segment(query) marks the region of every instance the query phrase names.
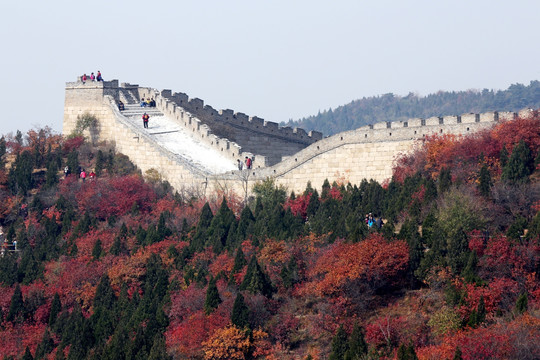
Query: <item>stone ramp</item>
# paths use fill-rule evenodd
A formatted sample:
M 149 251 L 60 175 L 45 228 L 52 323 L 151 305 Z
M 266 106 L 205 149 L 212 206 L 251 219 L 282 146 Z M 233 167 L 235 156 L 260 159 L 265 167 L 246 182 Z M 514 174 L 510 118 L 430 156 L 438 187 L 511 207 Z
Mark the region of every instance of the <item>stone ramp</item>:
M 176 121 L 166 116 L 155 108 L 140 107 L 138 104 L 127 104 L 121 113 L 138 131 L 146 133 L 155 141 L 157 145 L 179 157 L 185 162 L 209 174 L 218 174 L 228 172 L 237 168 L 236 164 L 218 151 L 215 147 L 211 147 L 197 139 L 193 138 L 189 131 Z M 149 126 L 146 130 L 143 125 L 142 117 L 145 112 L 150 116 L 149 122 Z

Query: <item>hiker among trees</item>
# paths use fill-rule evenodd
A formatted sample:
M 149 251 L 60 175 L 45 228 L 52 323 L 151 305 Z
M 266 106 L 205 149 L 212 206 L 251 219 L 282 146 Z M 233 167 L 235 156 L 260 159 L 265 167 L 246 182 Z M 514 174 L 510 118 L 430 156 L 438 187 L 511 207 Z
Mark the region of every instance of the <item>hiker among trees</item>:
M 64 169 L 64 174 L 66 179 L 69 174 L 71 172 L 69 171 L 69 167 L 66 165 Z
M 95 172 L 92 170 L 89 174 L 89 176 L 90 180 L 94 180 L 96 176 Z
M 143 116 L 142 115 L 143 123 L 144 128 L 148 128 L 149 115 L 145 112 Z
M 84 183 L 87 175 L 84 169 L 83 168 L 80 174 L 80 178 L 81 178 Z

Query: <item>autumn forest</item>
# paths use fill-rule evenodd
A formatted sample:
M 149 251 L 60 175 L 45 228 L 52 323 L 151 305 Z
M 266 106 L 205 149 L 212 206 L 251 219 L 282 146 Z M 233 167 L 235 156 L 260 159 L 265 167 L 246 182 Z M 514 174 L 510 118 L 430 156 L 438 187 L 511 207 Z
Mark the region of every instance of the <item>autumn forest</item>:
M 253 195 L 245 203 L 242 195 L 216 189 L 209 198 L 188 190 L 176 191 L 154 171 L 143 173 L 108 143 L 92 144 L 82 136 L 62 137 L 45 128 L 0 138 L 0 224 L 4 231 L 0 259 L 0 359 L 348 359 L 540 359 L 540 117 L 536 111 L 532 117 L 498 123 L 494 128 L 466 136 L 436 135 L 423 139 L 412 153 L 400 157 L 394 164 L 393 178 L 381 184 L 368 180 L 352 185 L 344 178 L 335 183 L 308 184 L 302 193 L 290 193 L 270 180 L 253 185 Z M 78 176 L 81 167 L 96 174 L 83 180 Z M 374 222 L 366 223 L 366 214 L 372 214 Z

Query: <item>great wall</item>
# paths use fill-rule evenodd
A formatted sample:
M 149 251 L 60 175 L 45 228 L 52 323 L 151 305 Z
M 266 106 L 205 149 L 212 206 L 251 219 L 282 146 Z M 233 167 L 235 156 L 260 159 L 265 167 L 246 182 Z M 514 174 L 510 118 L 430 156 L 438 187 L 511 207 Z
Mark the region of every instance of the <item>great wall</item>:
M 276 123 L 228 110 L 215 110 L 198 98 L 190 99 L 185 93 L 173 93 L 169 90 L 159 90 L 126 83 L 119 84 L 118 80 L 99 82 L 83 82 L 79 79 L 75 82 L 66 83 L 63 133 L 68 136 L 75 130 L 79 116 L 87 113 L 97 117 L 97 123 L 87 130 L 87 135 L 95 142 L 103 140 L 114 142 L 117 150 L 130 158 L 144 172 L 154 169 L 178 191 L 194 191 L 200 194 L 217 189 L 225 190 L 232 189 L 238 193 L 247 195 L 252 185 L 258 181 L 272 177 L 277 184 L 285 186 L 289 191 L 302 192 L 308 182 L 318 189 L 325 181 L 344 180 L 358 185 L 363 179 L 373 179 L 381 182 L 391 177 L 393 161 L 398 154 L 410 151 L 418 140 L 432 133 L 468 134 L 490 127 L 500 121 L 516 118 L 517 114 L 512 112 L 495 112 L 415 119 L 404 122 L 383 122 L 340 133 L 324 138 L 320 132 L 308 132 L 298 128 L 281 127 Z M 255 158 L 252 170 L 221 170 L 193 162 L 185 156 L 166 147 L 158 136 L 166 132 L 179 134 L 176 141 L 182 141 L 180 133 L 189 134 L 193 142 L 216 154 L 223 163 L 229 162 L 225 168 L 232 169 L 237 160 L 249 156 Z M 143 128 L 140 122 L 140 115 L 145 112 L 174 124 L 175 129 L 162 132 L 153 132 Z M 156 108 L 139 108 L 141 98 L 155 98 Z M 124 111 L 118 110 L 118 100 L 127 105 Z

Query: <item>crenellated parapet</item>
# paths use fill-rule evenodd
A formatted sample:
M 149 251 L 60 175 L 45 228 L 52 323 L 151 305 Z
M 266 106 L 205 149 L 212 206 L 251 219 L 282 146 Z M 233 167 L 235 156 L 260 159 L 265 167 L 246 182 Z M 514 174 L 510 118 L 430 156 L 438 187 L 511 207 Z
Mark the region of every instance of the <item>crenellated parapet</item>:
M 424 118 L 415 118 L 397 122 L 380 122 L 323 138 L 321 133 L 315 132 L 308 133 L 298 128 L 281 127 L 276 123 L 228 109 L 218 111 L 197 98 L 190 99 L 186 94 L 143 87 L 114 80 L 109 82 L 70 82 L 66 84 L 66 98 L 64 114 L 64 134 L 70 134 L 75 127 L 79 115 L 88 112 L 98 117 L 97 133 L 100 139 L 114 141 L 118 150 L 130 157 L 143 172 L 149 169 L 157 169 L 177 190 L 186 187 L 205 189 L 213 182 L 219 189 L 229 188 L 238 191 L 247 191 L 247 182 L 251 185 L 269 177 L 290 190 L 303 191 L 308 181 L 315 187 L 321 186 L 324 180 L 348 181 L 357 185 L 364 179 L 373 179 L 381 182 L 391 177 L 393 162 L 399 154 L 407 153 L 424 137 L 434 134 L 451 134 L 462 135 L 471 134 L 491 127 L 500 122 L 533 115 L 538 116 L 537 110 L 525 110 L 518 112 L 493 112 Z M 250 170 L 218 172 L 193 164 L 180 156 L 165 149 L 152 135 L 136 126 L 114 104 L 119 100 L 131 105 L 138 102 L 143 98 L 154 98 L 158 112 L 164 114 L 168 120 L 173 120 L 195 140 L 218 152 L 233 163 L 247 156 L 255 156 L 254 168 Z
M 214 137 L 201 134 L 201 138 L 213 146 L 217 143 L 224 145 L 223 151 L 227 151 L 226 142 L 230 142 L 232 147 L 238 147 L 242 150 L 228 151 L 233 156 L 255 156 L 255 164 L 260 167 L 264 167 L 278 163 L 283 158 L 291 155 L 317 141 L 322 139 L 322 133 L 314 131 L 308 133 L 300 128 L 280 127 L 278 123 L 267 121 L 258 117 L 248 115 L 228 109 L 216 110 L 198 98 L 189 98 L 185 93 L 174 93 L 170 90 L 159 91 L 149 88 L 139 88 L 139 96 L 145 98 L 155 98 L 157 107 L 165 113 L 184 123 L 184 125 L 192 128 L 208 130 Z

